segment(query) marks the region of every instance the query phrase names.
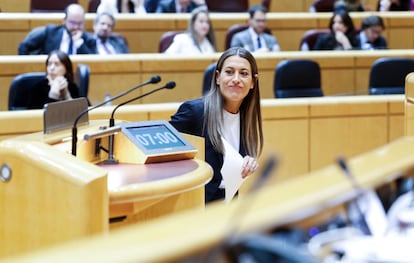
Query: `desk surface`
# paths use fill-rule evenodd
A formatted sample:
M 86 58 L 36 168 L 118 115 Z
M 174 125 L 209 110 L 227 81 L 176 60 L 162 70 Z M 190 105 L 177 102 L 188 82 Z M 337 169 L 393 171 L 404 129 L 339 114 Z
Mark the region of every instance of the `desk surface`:
M 197 188 L 203 187 L 211 178 L 211 169 L 209 165 L 196 159 L 185 160 L 169 162 L 149 164 L 132 164 L 106 165 L 100 164 L 99 166 L 108 171 L 108 186 L 110 201 L 111 204 L 131 202 L 132 201 L 140 201 L 152 199 L 157 199 L 178 194 Z

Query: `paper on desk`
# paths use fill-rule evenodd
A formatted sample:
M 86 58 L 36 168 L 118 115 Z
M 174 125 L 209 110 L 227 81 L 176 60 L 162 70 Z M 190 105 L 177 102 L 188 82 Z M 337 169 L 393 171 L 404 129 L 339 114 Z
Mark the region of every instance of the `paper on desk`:
M 225 187 L 225 201 L 226 203 L 230 202 L 242 184 L 244 180 L 241 175 L 242 170 L 243 158 L 223 137 L 222 139 L 223 143 L 225 152 L 224 156 L 223 165 L 221 171 Z

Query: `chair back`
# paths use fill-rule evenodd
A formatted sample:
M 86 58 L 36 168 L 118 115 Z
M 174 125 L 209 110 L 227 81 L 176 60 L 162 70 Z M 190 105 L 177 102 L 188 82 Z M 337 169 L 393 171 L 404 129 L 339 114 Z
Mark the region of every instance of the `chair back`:
M 368 92 L 370 95 L 393 94 L 405 94 L 405 79 L 408 74 L 414 71 L 414 60 L 407 58 L 378 58 L 372 65 L 370 71 L 369 84 L 369 88 Z
M 10 85 L 8 99 L 8 110 L 23 110 L 27 109 L 28 99 L 31 93 L 30 91 L 34 84 L 35 84 L 46 77 L 45 72 L 34 72 L 28 73 L 21 74 L 15 77 L 12 81 Z
M 284 60 L 279 63 L 275 69 L 274 82 L 274 94 L 276 98 L 308 97 L 318 97 L 323 96 L 321 85 L 321 76 L 319 64 L 312 60 L 301 59 L 297 60 Z
M 209 11 L 210 12 L 247 12 L 249 5 L 249 1 L 247 0 L 227 1 L 219 0 L 206 0 L 206 4 Z
M 78 4 L 78 0 L 53 0 L 55 1 L 49 0 L 31 0 L 30 5 L 30 11 L 35 13 L 42 12 L 63 12 L 65 8 L 69 5 L 74 3 Z
M 79 89 L 79 97 L 88 97 L 89 84 L 90 68 L 88 65 L 84 64 L 78 64 L 76 70 L 74 78 L 74 81 L 77 85 Z
M 176 35 L 185 31 L 167 31 L 161 35 L 159 43 L 159 53 L 161 53 L 165 52 L 172 43 L 174 39 L 175 35 Z
M 88 7 L 88 12 L 91 13 L 96 13 L 98 7 L 101 1 L 99 0 L 89 0 Z
M 225 40 L 225 49 L 226 49 L 230 48 L 231 42 L 233 35 L 244 30 L 248 28 L 250 26 L 247 24 L 235 24 L 231 26 L 230 26 L 227 31 L 226 33 Z
M 262 6 L 264 6 L 269 12 L 271 4 L 271 0 L 262 0 Z
M 311 10 L 315 12 L 333 12 L 334 10 L 334 6 L 335 0 L 315 0 L 313 4 L 311 6 Z
M 315 45 L 317 40 L 319 36 L 325 34 L 329 32 L 329 29 L 313 29 L 306 31 L 302 37 L 299 48 L 299 50 L 304 51 L 313 50 L 314 45 Z
M 206 95 L 210 89 L 211 85 L 211 82 L 214 74 L 213 74 L 216 68 L 216 63 L 214 62 L 207 66 L 204 72 L 203 81 L 202 91 L 202 95 Z

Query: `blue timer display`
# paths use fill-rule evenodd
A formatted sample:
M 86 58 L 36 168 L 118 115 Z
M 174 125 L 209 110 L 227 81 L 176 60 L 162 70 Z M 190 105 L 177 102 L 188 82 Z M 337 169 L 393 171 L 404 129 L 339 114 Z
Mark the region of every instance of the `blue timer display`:
M 139 144 L 148 150 L 185 146 L 185 143 L 172 132 L 164 125 L 151 125 L 149 126 L 129 127 L 128 130 L 131 134 L 136 140 Z

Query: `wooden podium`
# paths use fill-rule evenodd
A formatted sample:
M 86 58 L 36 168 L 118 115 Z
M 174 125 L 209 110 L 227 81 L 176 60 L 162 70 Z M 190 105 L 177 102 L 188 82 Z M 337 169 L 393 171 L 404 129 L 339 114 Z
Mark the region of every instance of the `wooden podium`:
M 0 238 L 2 242 L 0 249 L 0 257 L 24 252 L 78 238 L 106 232 L 111 228 L 127 224 L 145 221 L 187 209 L 204 209 L 204 184 L 210 180 L 212 173 L 211 167 L 203 161 L 195 158 L 170 162 L 147 164 L 124 163 L 121 158 L 118 165 L 105 165 L 101 162 L 108 157 L 104 150 L 96 154 L 96 140 L 83 141 L 84 134 L 92 132 L 107 124 L 107 121 L 93 121 L 78 128 L 78 156 L 71 155 L 70 131 L 66 129 L 49 134 L 41 132 L 20 136 L 0 142 L 0 165 L 2 173 L 0 180 Z M 188 136 L 189 141 L 202 153 L 204 152 L 204 141 L 198 137 Z M 109 138 L 100 138 L 101 145 L 107 145 Z M 204 158 L 203 153 L 196 157 Z M 123 145 L 117 145 L 115 139 L 115 148 Z

